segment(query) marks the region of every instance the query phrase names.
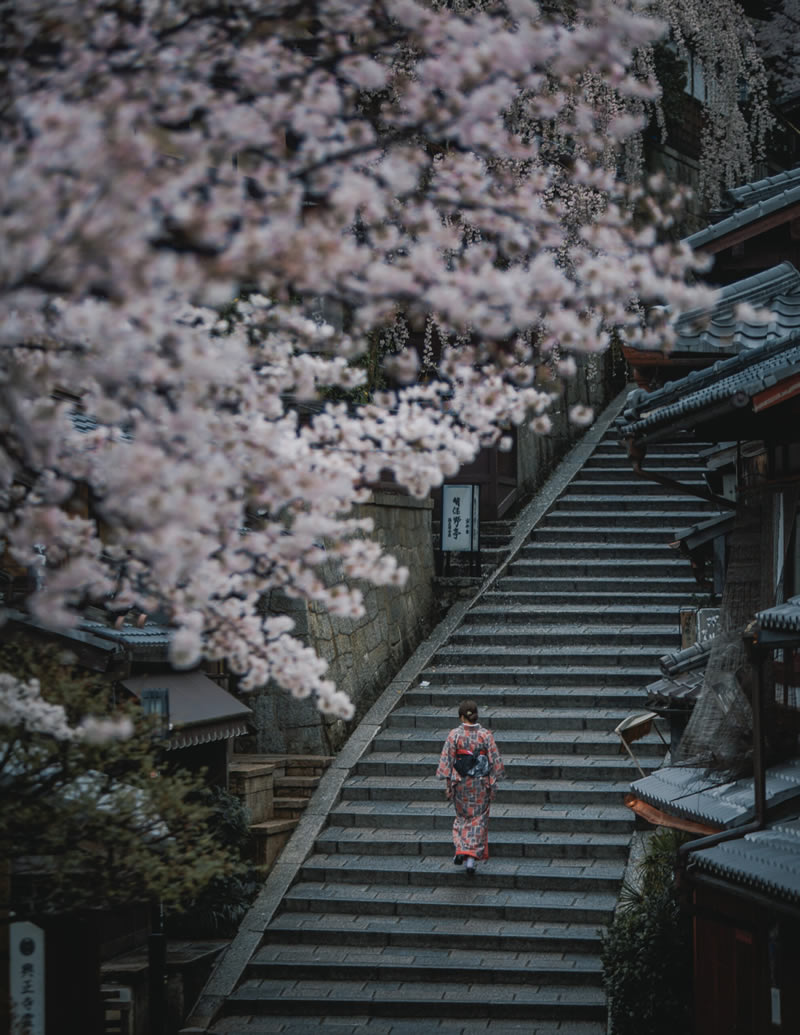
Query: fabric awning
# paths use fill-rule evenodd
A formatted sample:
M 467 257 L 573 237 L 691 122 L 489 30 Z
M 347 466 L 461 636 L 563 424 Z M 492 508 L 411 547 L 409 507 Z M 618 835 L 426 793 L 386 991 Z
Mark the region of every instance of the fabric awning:
M 167 672 L 127 678 L 121 684 L 140 700 L 144 690 L 165 688 L 169 691 L 170 749 L 194 746 L 237 736 L 249 732 L 248 721 L 253 711 L 201 672 L 197 670 L 186 673 Z

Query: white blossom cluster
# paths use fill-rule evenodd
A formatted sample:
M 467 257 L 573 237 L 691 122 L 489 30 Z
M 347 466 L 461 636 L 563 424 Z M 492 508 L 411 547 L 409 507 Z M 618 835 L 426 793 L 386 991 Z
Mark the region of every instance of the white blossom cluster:
M 69 624 L 88 602 L 170 614 L 175 665 L 225 658 L 248 689 L 274 680 L 298 697 L 314 697 L 325 714 L 349 717 L 353 706 L 325 675 L 325 663 L 293 636 L 291 620 L 265 616 L 259 604 L 272 588 L 349 617 L 363 613 L 357 581 L 400 586 L 407 574 L 369 538 L 371 527 L 351 514 L 383 470 L 420 497 L 516 424 L 547 432 L 553 384 L 537 384 L 537 366 L 557 347 L 563 378 L 575 373 L 569 351 L 600 352 L 612 331 L 650 341 L 636 314 L 651 300 L 680 309 L 704 307 L 706 293 L 685 283 L 696 260 L 684 246 L 656 244 L 656 228 L 673 220 L 672 202 L 619 182 L 609 157 L 641 124 L 624 115 L 626 98 L 652 97 L 656 86 L 634 74 L 632 55 L 665 30 L 630 2 L 586 0 L 571 22 L 544 15 L 534 0 L 510 0 L 453 10 L 413 0 L 320 0 L 316 3 L 183 0 L 23 0 L 0 11 L 4 61 L 0 158 L 0 534 L 18 566 L 46 561 L 30 610 L 50 626 Z M 442 354 L 419 359 L 406 332 L 387 390 L 355 403 L 368 336 L 387 333 L 401 312 L 411 335 L 436 322 Z M 333 560 L 343 576 L 338 584 L 325 583 L 320 566 Z M 311 318 L 321 305 L 337 313 L 336 326 Z M 570 416 L 581 425 L 593 416 L 581 406 Z
M 40 684 L 37 679 L 21 680 L 8 673 L 0 673 L 0 725 L 22 729 L 29 733 L 44 733 L 59 740 L 83 739 L 90 743 L 99 743 L 114 739 L 126 739 L 133 731 L 133 725 L 128 717 L 105 717 L 85 716 L 77 727 L 70 725 L 65 710 L 61 705 L 48 702 L 41 694 Z

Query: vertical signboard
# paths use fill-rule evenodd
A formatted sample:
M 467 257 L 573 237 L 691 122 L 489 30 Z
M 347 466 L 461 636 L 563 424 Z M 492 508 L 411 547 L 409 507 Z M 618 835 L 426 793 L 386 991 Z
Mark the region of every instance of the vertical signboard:
M 697 612 L 697 643 L 704 645 L 710 644 L 716 637 L 720 631 L 721 627 L 721 615 L 720 608 L 700 608 Z
M 44 934 L 42 929 L 30 922 L 12 922 L 10 926 L 10 995 L 12 1015 L 12 1035 L 45 1035 Z
M 479 551 L 479 485 L 457 485 L 445 484 L 442 488 L 441 549 L 445 551 Z

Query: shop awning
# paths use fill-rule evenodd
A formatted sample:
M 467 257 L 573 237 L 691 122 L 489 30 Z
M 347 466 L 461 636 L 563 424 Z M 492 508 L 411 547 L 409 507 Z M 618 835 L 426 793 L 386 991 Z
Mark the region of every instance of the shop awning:
M 121 684 L 140 700 L 144 689 L 165 689 L 169 691 L 169 719 L 170 725 L 169 748 L 174 749 L 198 745 L 231 738 L 248 732 L 248 721 L 253 712 L 202 672 L 194 671 L 186 673 L 167 672 L 127 678 Z

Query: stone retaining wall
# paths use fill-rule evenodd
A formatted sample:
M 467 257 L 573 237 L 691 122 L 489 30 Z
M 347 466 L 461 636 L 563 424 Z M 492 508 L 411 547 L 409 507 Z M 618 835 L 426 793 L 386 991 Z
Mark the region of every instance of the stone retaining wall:
M 596 417 L 622 388 L 625 382 L 624 363 L 617 354 L 610 350 L 600 355 L 575 356 L 579 371 L 575 378 L 565 383 L 564 392 L 547 413 L 552 422 L 552 430 L 546 435 L 538 434 L 524 424 L 517 431 L 518 482 L 522 497 L 529 497 L 548 477 L 562 457 L 582 435 L 586 429 L 570 422 L 568 416 L 570 408 L 578 403 L 592 407 Z
M 307 605 L 274 592 L 267 605 L 270 611 L 291 615 L 295 622 L 295 632 L 329 663 L 329 675 L 355 704 L 357 722 L 442 615 L 436 595 L 432 529 L 432 501 L 415 499 L 400 492 L 374 491 L 369 502 L 354 508 L 355 517 L 372 517 L 375 528 L 374 537 L 410 571 L 404 588 L 363 586 L 366 614 L 357 620 L 334 617 L 316 605 Z M 554 427 L 549 435 L 539 435 L 523 426 L 518 433 L 518 478 L 523 498 L 529 497 L 543 483 L 565 453 L 586 429 L 568 422 L 568 410 L 577 403 L 591 405 L 598 414 L 621 387 L 611 352 L 601 356 L 578 357 L 579 373 L 549 412 Z M 254 712 L 255 736 L 238 740 L 237 749 L 262 753 L 334 754 L 342 746 L 354 725 L 320 715 L 313 701 L 297 701 L 281 690 L 274 688 L 247 699 Z M 339 580 L 333 563 L 325 574 L 332 581 Z
M 354 701 L 357 721 L 368 709 L 416 647 L 430 632 L 434 614 L 433 574 L 434 570 L 430 500 L 417 500 L 400 492 L 374 491 L 369 502 L 354 508 L 354 517 L 371 517 L 375 525 L 373 536 L 410 572 L 404 587 L 378 587 L 362 584 L 366 614 L 360 619 L 339 618 L 314 605 L 307 606 L 274 593 L 268 609 L 280 613 L 289 613 L 295 621 L 295 631 L 329 663 L 328 674 Z M 284 752 L 314 754 L 333 754 L 341 747 L 350 731 L 350 724 L 321 716 L 312 701 L 296 701 L 283 690 L 270 689 L 247 700 L 254 710 L 255 736 L 242 744 L 258 752 Z M 326 574 L 334 582 L 338 577 L 333 563 Z

